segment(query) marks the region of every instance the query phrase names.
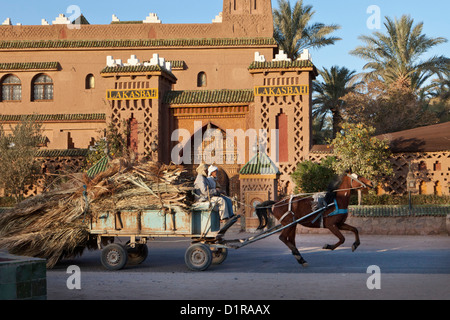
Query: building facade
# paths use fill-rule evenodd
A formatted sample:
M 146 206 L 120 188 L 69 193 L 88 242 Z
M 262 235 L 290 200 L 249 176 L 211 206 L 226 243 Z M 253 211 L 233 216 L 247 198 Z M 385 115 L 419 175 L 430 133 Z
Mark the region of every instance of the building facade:
M 257 152 L 255 148 L 269 155 L 280 171 L 277 175 L 277 188 L 287 193 L 293 188 L 290 176 L 298 162 L 307 159 L 311 142 L 310 132 L 311 112 L 311 83 L 318 73 L 307 51 L 298 61 L 292 61 L 279 51 L 273 36 L 273 22 L 271 0 L 224 0 L 222 13 L 210 24 L 162 24 L 154 14 L 141 23 L 118 21 L 114 16 L 110 25 L 90 25 L 85 18 L 81 19 L 85 23 L 75 27 L 61 15 L 51 25 L 43 22 L 40 26 L 15 26 L 7 24 L 0 26 L 0 122 L 7 129 L 25 117 L 35 115 L 43 124 L 46 140 L 39 154 L 52 169 L 60 163 L 78 162 L 111 121 L 118 127 L 129 125 L 129 146 L 137 157 L 151 156 L 155 160 L 168 163 L 178 157 L 188 170 L 193 170 L 201 162 L 214 163 L 221 168 L 221 181 L 231 197 L 250 203 L 255 199 L 242 199 L 241 182 L 248 186 L 255 175 L 239 175 L 240 171 Z M 272 185 L 270 192 L 253 188 L 260 198 L 277 197 Z M 210 132 L 215 138 L 205 139 Z
M 221 172 L 221 182 L 230 196 L 246 204 L 245 216 L 251 220 L 253 216 L 251 206 L 256 202 L 291 193 L 294 188 L 290 175 L 301 161 L 321 158 L 311 147 L 311 85 L 318 73 L 307 50 L 295 61 L 291 61 L 278 48 L 273 36 L 273 20 L 271 0 L 223 0 L 223 12 L 209 24 L 163 24 L 154 14 L 139 22 L 121 22 L 114 16 L 110 25 L 90 25 L 84 16 L 80 25 L 73 25 L 62 14 L 51 25 L 43 21 L 43 25 L 13 26 L 6 21 L 0 28 L 0 122 L 7 130 L 24 118 L 34 115 L 43 125 L 46 138 L 38 156 L 45 160 L 44 170 L 56 171 L 64 165 L 79 166 L 89 147 L 101 136 L 110 122 L 120 128 L 127 124 L 129 130 L 129 146 L 138 158 L 149 156 L 156 160 L 168 163 L 178 159 L 194 176 L 196 166 L 201 162 L 219 165 Z M 264 165 L 248 165 L 257 153 L 268 157 L 278 170 L 263 174 Z M 29 194 L 35 193 L 36 189 L 30 189 Z

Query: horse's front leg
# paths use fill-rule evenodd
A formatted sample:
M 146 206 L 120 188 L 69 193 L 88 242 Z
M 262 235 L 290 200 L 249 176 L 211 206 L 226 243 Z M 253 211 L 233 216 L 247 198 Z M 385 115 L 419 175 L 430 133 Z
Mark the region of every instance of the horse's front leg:
M 358 229 L 354 227 L 344 223 L 342 223 L 339 227 L 340 230 L 345 230 L 353 232 L 355 235 L 355 241 L 352 246 L 352 250 L 353 252 L 357 249 L 360 244 Z
M 325 249 L 330 250 L 334 250 L 345 242 L 345 238 L 339 230 L 339 228 L 334 224 L 326 225 L 326 226 L 339 240 L 335 245 L 331 245 L 327 244 L 322 248 Z
M 288 228 L 282 231 L 279 238 L 291 251 L 298 263 L 302 265 L 303 267 L 307 267 L 308 265 L 307 261 L 302 257 L 299 251 L 296 246 L 295 241 L 295 239 L 296 225 L 293 226 Z

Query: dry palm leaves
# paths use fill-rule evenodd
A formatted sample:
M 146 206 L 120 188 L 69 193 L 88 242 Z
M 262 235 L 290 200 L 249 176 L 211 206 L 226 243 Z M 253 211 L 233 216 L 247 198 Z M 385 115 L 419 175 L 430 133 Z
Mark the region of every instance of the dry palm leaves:
M 177 206 L 182 210 L 188 210 L 193 201 L 191 194 L 192 182 L 181 166 L 167 165 L 150 162 L 136 165 L 132 165 L 123 159 L 117 159 L 110 163 L 109 168 L 92 179 L 80 174 L 72 175 L 67 183 L 52 191 L 41 194 L 23 201 L 14 208 L 0 215 L 0 248 L 8 249 L 10 253 L 20 255 L 38 257 L 47 259 L 47 267 L 52 268 L 59 259 L 79 256 L 86 248 L 91 249 L 96 248 L 96 242 L 89 236 L 88 222 L 90 218 L 96 218 L 99 214 L 109 211 L 155 209 L 173 208 Z

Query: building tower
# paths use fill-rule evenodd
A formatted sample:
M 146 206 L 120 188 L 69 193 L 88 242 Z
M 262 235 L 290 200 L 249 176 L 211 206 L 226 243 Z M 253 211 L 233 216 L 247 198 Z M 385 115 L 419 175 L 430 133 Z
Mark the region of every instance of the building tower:
M 293 189 L 293 184 L 290 176 L 295 170 L 298 163 L 307 160 L 311 146 L 311 104 L 312 82 L 318 74 L 316 69 L 310 59 L 308 51 L 298 60 L 292 61 L 284 54 L 280 52 L 273 61 L 255 61 L 248 69 L 253 76 L 255 100 L 254 105 L 254 127 L 267 133 L 266 145 L 262 147 L 277 165 L 280 171 L 280 195 L 292 193 Z
M 269 37 L 273 37 L 273 20 L 271 0 L 224 0 L 223 5 L 223 23 L 227 25 L 228 32 L 230 32 L 230 37 L 247 37 L 251 34 L 252 36 Z

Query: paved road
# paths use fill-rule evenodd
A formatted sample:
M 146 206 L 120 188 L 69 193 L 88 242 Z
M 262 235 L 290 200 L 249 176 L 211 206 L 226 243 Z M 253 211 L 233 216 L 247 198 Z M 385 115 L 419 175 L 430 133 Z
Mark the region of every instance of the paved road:
M 337 299 L 450 299 L 450 236 L 361 236 L 362 243 L 356 252 L 352 252 L 350 246 L 354 238 L 349 234 L 343 246 L 334 251 L 326 251 L 320 248 L 326 243 L 333 243 L 336 239 L 331 235 L 298 235 L 297 245 L 305 259 L 310 263 L 306 269 L 298 265 L 288 249 L 279 241 L 277 236 L 270 237 L 237 250 L 229 251 L 228 257 L 223 264 L 211 267 L 205 272 L 190 272 L 184 262 L 184 253 L 190 242 L 183 239 L 159 239 L 149 244 L 149 255 L 146 261 L 138 266 L 131 266 L 116 272 L 106 271 L 102 266 L 100 260 L 100 251 L 86 252 L 80 259 L 63 261 L 47 273 L 48 299 L 93 299 L 212 300 L 254 300 Z M 67 268 L 71 265 L 77 265 L 81 271 L 81 289 L 68 290 L 66 283 L 71 274 L 67 274 Z M 368 266 L 377 265 L 381 273 L 377 274 L 368 273 Z M 227 237 L 245 238 L 246 234 L 231 234 Z M 368 289 L 367 282 L 373 286 L 379 285 L 380 289 Z

